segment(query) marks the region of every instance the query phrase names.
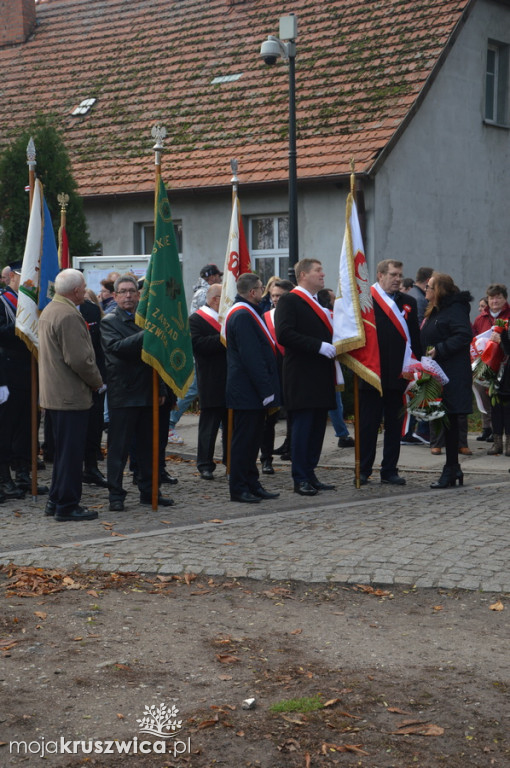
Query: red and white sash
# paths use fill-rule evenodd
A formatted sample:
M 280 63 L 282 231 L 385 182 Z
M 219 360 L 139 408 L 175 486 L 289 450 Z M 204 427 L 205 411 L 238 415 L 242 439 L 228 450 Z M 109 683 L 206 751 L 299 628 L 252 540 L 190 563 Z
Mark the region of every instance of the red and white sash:
M 290 292 L 294 293 L 304 300 L 314 311 L 324 323 L 330 332 L 332 338 L 333 328 L 329 315 L 329 311 L 321 306 L 306 290 L 299 286 L 298 286 Z
M 261 317 L 248 303 L 242 302 L 236 302 L 229 310 L 225 318 L 225 337 L 228 345 L 228 321 L 235 312 L 242 311 L 248 311 L 258 324 L 270 344 L 273 351 L 276 355 L 276 346 L 274 341 L 268 328 Z
M 416 360 L 411 347 L 411 341 L 408 327 L 402 312 L 393 299 L 392 300 L 377 282 L 371 286 L 371 293 L 373 298 L 398 330 L 405 342 L 405 350 L 402 368 L 402 372 L 408 370 L 411 362 Z
M 211 308 L 207 306 L 204 306 L 199 309 L 196 312 L 199 316 L 203 318 L 211 327 L 219 333 L 221 332 L 221 326 L 217 319 L 218 315 L 216 311 Z
M 285 354 L 285 348 L 279 344 L 277 340 L 274 322 L 275 308 L 272 309 L 264 313 L 264 318 L 265 322 L 278 350 L 282 356 Z

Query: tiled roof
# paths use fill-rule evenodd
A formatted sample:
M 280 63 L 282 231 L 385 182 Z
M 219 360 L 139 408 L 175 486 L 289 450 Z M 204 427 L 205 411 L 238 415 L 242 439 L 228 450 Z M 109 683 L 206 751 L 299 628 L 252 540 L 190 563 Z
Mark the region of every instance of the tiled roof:
M 172 188 L 199 188 L 230 184 L 229 158 L 238 157 L 242 184 L 286 180 L 288 164 L 288 79 L 286 65 L 265 66 L 259 55 L 260 44 L 268 34 L 279 35 L 279 17 L 293 11 L 298 15 L 296 75 L 298 142 L 298 179 L 348 174 L 352 155 L 358 172 L 367 172 L 405 120 L 474 0 L 294 0 L 290 4 L 263 0 L 46 0 L 37 4 L 37 30 L 26 43 L 0 49 L 0 145 L 28 126 L 38 112 L 55 114 L 63 131 L 80 193 L 85 196 L 153 190 L 152 126 L 159 122 L 167 128 L 163 166 L 165 179 Z M 98 100 L 84 116 L 70 116 L 74 108 L 89 96 Z M 212 78 L 242 74 L 236 81 L 211 84 Z

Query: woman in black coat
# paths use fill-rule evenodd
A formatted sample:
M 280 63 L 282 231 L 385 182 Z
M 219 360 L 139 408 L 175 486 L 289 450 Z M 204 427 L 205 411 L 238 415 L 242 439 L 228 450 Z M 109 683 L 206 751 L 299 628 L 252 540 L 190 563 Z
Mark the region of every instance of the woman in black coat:
M 429 301 L 421 331 L 421 343 L 424 351 L 431 348 L 426 354 L 436 360 L 449 378 L 449 383 L 443 388 L 443 400 L 449 423 L 445 430 L 446 464 L 438 481 L 432 484 L 430 488 L 444 488 L 463 484 L 463 475 L 458 460 L 458 415 L 472 413 L 472 377 L 469 348 L 473 336 L 469 317 L 471 296 L 468 291 L 459 291 L 452 278 L 446 274 L 434 272 L 428 282 L 426 294 Z

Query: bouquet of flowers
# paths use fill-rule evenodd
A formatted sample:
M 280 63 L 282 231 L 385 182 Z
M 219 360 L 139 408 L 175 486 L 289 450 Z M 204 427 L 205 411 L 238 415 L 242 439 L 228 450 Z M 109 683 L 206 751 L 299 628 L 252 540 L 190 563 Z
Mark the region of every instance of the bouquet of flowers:
M 443 386 L 450 381 L 440 366 L 431 357 L 423 356 L 420 361 L 412 362 L 406 371 L 407 375 L 411 374 L 412 378 L 406 390 L 407 410 L 409 414 L 414 416 L 419 421 L 439 421 L 439 425 L 448 423 L 446 411 L 441 397 Z
M 496 319 L 490 330 L 474 338 L 471 347 L 473 381 L 486 387 L 493 405 L 498 402 L 498 391 L 502 373 L 504 354 L 499 343 L 489 340 L 493 332 L 501 334 L 504 329 L 508 329 L 508 320 Z

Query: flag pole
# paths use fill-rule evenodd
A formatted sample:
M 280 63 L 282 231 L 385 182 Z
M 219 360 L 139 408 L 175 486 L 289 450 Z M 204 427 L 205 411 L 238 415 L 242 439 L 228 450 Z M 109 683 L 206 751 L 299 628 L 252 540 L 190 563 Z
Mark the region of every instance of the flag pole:
M 58 254 L 59 268 L 61 269 L 65 268 L 63 261 L 64 256 L 63 249 L 63 234 L 66 228 L 66 212 L 69 201 L 69 194 L 61 192 L 57 195 L 57 199 L 60 205 L 60 226 L 58 236 Z
M 233 431 L 233 409 L 229 408 L 227 414 L 227 461 L 226 472 L 228 477 L 230 475 L 231 457 L 231 447 Z M 230 161 L 231 170 L 233 175 L 231 179 L 232 189 L 232 208 L 233 206 L 237 195 L 238 187 L 238 182 L 239 182 L 237 174 L 238 170 L 238 163 L 237 159 L 233 158 Z
M 31 351 L 31 474 L 31 480 L 32 500 L 36 502 L 37 496 L 37 467 L 38 445 L 38 397 L 37 374 L 37 363 L 35 354 Z M 34 140 L 30 136 L 26 151 L 28 170 L 29 168 L 29 212 L 31 212 L 35 186 L 36 170 L 36 150 Z
M 355 486 L 358 491 L 361 487 L 360 478 L 360 436 L 359 413 L 359 385 L 358 376 L 355 372 L 353 375 L 353 393 L 354 415 L 355 449 Z M 350 163 L 351 170 L 350 183 L 350 192 L 355 200 L 355 167 L 354 158 L 351 156 Z
M 152 452 L 152 510 L 158 510 L 159 482 L 159 379 L 157 371 L 153 367 L 153 396 L 152 401 L 153 405 L 152 412 L 153 431 Z M 166 135 L 166 128 L 155 125 L 152 130 L 152 135 L 156 140 L 153 150 L 155 153 L 155 198 L 154 221 L 154 228 L 156 225 L 158 194 L 160 178 L 161 178 L 161 154 L 164 147 L 163 140 Z

